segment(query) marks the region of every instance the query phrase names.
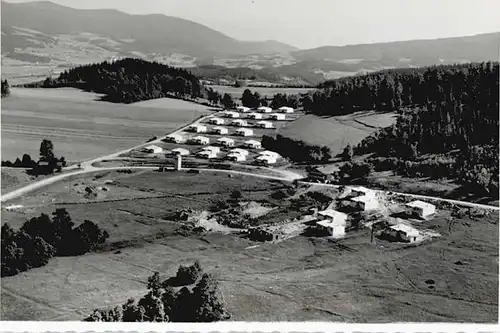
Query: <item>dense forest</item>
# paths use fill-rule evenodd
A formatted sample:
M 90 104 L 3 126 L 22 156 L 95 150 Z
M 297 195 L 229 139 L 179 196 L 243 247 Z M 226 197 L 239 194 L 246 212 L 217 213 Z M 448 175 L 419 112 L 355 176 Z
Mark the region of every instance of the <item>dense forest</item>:
M 111 62 L 105 61 L 101 63 L 80 66 L 63 72 L 55 79 L 48 78 L 41 83 L 41 87 L 73 87 L 102 94 L 105 94 L 104 100 L 121 103 L 130 103 L 144 100 L 164 97 L 191 98 L 202 97 L 202 86 L 197 77 L 184 69 L 171 67 L 160 63 L 130 58 L 127 58 Z
M 486 62 L 423 68 L 386 71 L 358 77 L 345 78 L 325 83 L 322 88 L 302 99 L 303 106 L 308 112 L 319 115 L 335 115 L 349 113 L 360 110 L 397 111 L 399 115 L 396 124 L 365 139 L 354 150 L 355 154 L 373 153 L 371 161 L 376 170 L 396 170 L 404 175 L 415 176 L 458 178 L 473 192 L 498 197 L 499 83 L 499 63 Z

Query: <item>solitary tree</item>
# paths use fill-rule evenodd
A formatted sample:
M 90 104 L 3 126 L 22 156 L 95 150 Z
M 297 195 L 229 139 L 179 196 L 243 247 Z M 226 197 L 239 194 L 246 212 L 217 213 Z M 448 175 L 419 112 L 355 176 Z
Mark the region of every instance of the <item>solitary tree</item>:
M 219 289 L 217 281 L 209 274 L 204 273 L 200 281 L 193 290 L 193 300 L 195 309 L 196 322 L 208 322 L 219 321 L 227 318 L 226 304 Z
M 54 159 L 54 148 L 53 144 L 51 140 L 44 139 L 41 143 L 40 148 L 40 159 L 43 161 L 49 161 L 49 162 Z
M 227 109 L 233 108 L 234 106 L 234 102 L 230 94 L 225 93 L 223 97 L 222 98 L 221 102 L 223 106 Z

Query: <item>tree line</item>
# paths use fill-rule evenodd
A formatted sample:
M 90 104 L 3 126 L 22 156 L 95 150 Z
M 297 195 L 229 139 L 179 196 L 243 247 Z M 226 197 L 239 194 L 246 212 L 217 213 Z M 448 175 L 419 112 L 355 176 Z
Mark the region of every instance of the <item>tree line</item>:
M 132 58 L 126 58 L 120 60 L 79 66 L 63 72 L 56 79 L 48 78 L 41 83 L 41 87 L 54 87 L 69 86 L 105 95 L 102 100 L 119 103 L 130 103 L 150 99 L 166 97 L 191 98 L 202 98 L 203 88 L 197 77 L 187 70 L 168 66 L 163 64 Z
M 226 305 L 216 279 L 211 275 L 203 272 L 200 264 L 197 260 L 193 265 L 179 267 L 176 276 L 162 281 L 158 272 L 149 277 L 147 286 L 148 292 L 137 302 L 131 297 L 124 305 L 104 310 L 95 309 L 91 315 L 84 319 L 86 321 L 97 322 L 209 322 L 225 320 L 230 317 L 226 309 Z M 178 292 L 173 288 L 183 286 Z
M 276 137 L 264 135 L 261 140 L 263 148 L 279 153 L 280 155 L 289 159 L 294 162 L 313 162 L 320 163 L 329 161 L 332 157 L 330 148 L 326 146 L 309 145 L 302 141 L 285 137 L 277 133 Z
M 24 223 L 20 230 L 15 230 L 7 223 L 3 224 L 1 230 L 1 276 L 11 276 L 30 269 L 46 265 L 52 256 L 70 256 L 81 255 L 94 250 L 100 245 L 104 243 L 109 236 L 109 234 L 92 221 L 86 220 L 76 227 L 69 213 L 63 208 L 55 210 L 52 214 L 52 218 L 45 214 L 32 218 Z

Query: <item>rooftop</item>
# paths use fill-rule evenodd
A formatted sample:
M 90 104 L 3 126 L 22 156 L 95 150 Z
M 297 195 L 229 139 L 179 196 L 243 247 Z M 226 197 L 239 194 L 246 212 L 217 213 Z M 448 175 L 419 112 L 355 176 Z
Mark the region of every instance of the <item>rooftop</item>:
M 409 236 L 417 236 L 419 235 L 419 231 L 411 226 L 400 223 L 401 224 L 398 224 L 390 226 L 391 229 L 404 232 L 405 233 Z
M 418 208 L 424 208 L 422 209 L 429 208 L 434 208 L 436 207 L 432 204 L 418 200 L 414 201 L 413 201 L 405 205 L 409 206 L 407 207 Z
M 340 217 L 347 218 L 347 215 L 344 213 L 332 209 L 328 209 L 326 210 L 320 211 L 319 210 L 318 215 L 332 217 L 330 218 Z

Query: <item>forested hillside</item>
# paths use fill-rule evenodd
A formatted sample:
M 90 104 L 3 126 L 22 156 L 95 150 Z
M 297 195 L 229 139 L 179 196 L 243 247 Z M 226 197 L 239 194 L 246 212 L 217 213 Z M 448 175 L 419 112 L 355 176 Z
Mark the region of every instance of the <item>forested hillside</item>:
M 45 87 L 74 87 L 98 93 L 105 94 L 103 99 L 111 102 L 130 103 L 150 99 L 170 96 L 198 98 L 202 95 L 202 86 L 197 77 L 186 70 L 172 67 L 155 62 L 150 62 L 138 59 L 127 58 L 112 62 L 105 61 L 101 63 L 80 66 L 61 73 L 58 78 L 54 79 L 47 78 L 40 86 Z
M 498 63 L 487 62 L 447 66 L 435 66 L 430 68 L 387 71 L 328 82 L 310 96 L 303 98 L 304 107 L 310 112 L 319 115 L 335 115 L 348 113 L 360 110 L 398 111 L 400 115 L 395 125 L 381 131 L 366 139 L 353 151 L 357 154 L 375 153 L 368 161 L 378 170 L 396 170 L 403 175 L 454 178 L 460 179 L 470 192 L 498 197 L 499 67 Z

